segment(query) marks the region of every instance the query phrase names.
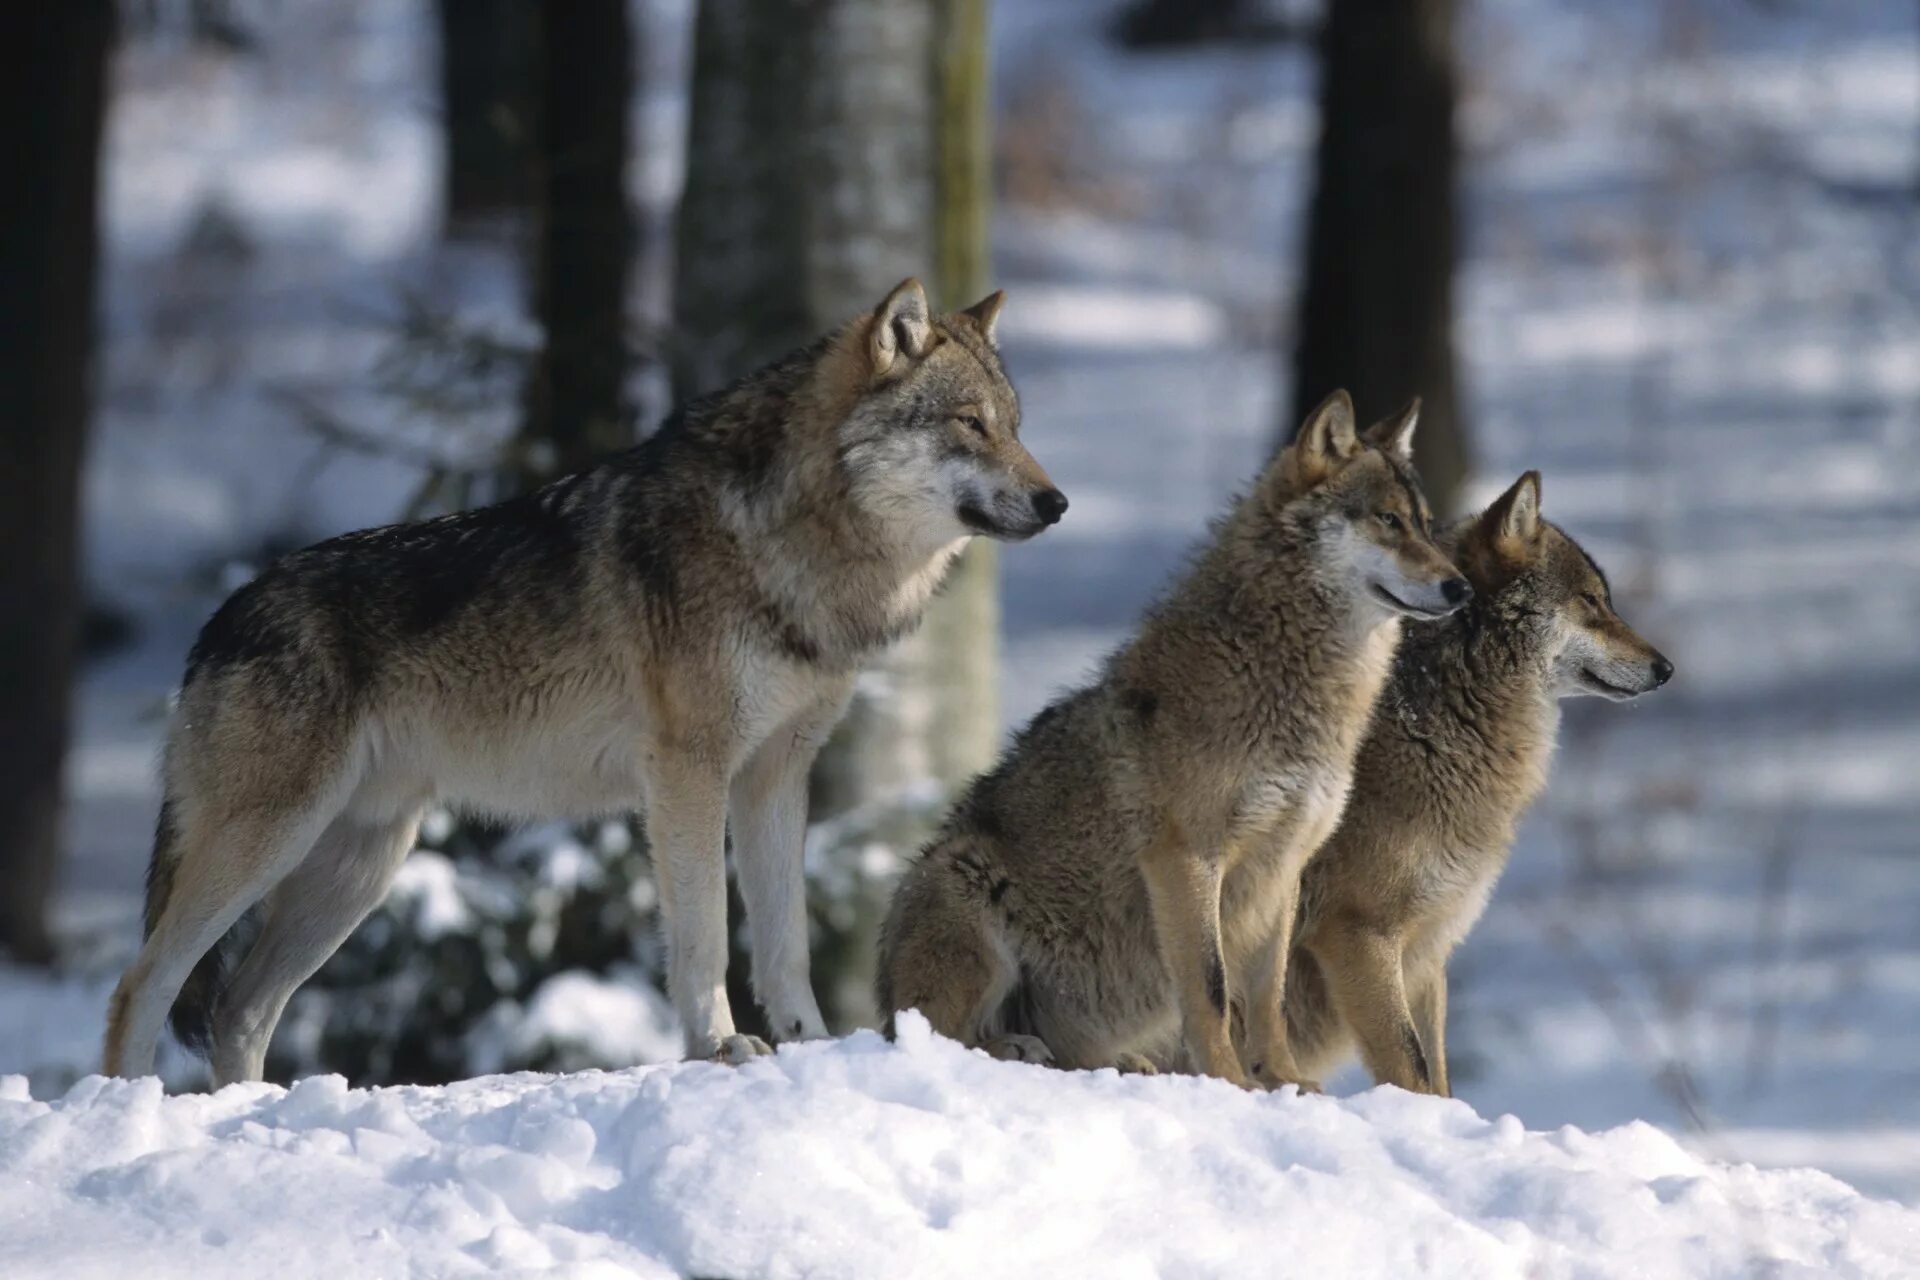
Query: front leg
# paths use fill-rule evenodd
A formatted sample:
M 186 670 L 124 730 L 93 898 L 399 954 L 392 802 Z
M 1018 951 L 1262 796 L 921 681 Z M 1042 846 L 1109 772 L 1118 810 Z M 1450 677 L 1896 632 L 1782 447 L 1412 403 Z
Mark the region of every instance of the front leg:
M 1229 995 L 1220 923 L 1220 902 L 1223 867 L 1217 855 L 1199 852 L 1171 830 L 1163 831 L 1142 854 L 1139 863 L 1146 882 L 1158 949 L 1174 983 L 1188 1055 L 1193 1067 L 1246 1088 L 1248 1082 L 1232 1045 Z
M 1318 1082 L 1307 1079 L 1296 1060 L 1290 1045 L 1284 998 L 1293 941 L 1299 889 L 1298 871 L 1284 875 L 1274 891 L 1275 899 L 1269 932 L 1259 951 L 1252 987 L 1245 1042 L 1249 1073 L 1268 1089 L 1292 1083 L 1307 1092 L 1319 1092 Z
M 668 991 L 684 1028 L 688 1057 L 739 1061 L 771 1050 L 755 1038 L 737 1034 L 725 989 L 728 948 L 725 848 L 726 766 L 709 757 L 666 748 L 650 756 L 646 826 L 665 924 Z
M 847 704 L 843 689 L 779 728 L 756 750 L 731 783 L 731 812 L 735 867 L 747 915 L 751 945 L 753 988 L 777 1040 L 824 1038 L 828 1033 L 810 984 L 809 935 L 803 855 L 811 764 Z
M 1437 1092 L 1426 1052 L 1408 1004 L 1403 975 L 1402 949 L 1396 937 L 1364 920 L 1349 918 L 1328 921 L 1318 930 L 1314 946 L 1338 1014 L 1357 1039 L 1364 1062 L 1377 1084 L 1391 1084 L 1415 1092 Z

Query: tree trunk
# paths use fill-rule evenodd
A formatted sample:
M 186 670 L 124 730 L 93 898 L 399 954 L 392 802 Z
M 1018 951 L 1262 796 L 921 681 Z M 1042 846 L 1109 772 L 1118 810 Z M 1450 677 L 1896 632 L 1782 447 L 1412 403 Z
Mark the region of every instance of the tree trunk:
M 1455 0 L 1331 0 L 1321 37 L 1321 132 L 1307 242 L 1306 280 L 1299 308 L 1293 410 L 1281 433 L 1286 440 L 1310 407 L 1337 387 L 1349 388 L 1364 416 L 1383 417 L 1417 394 L 1425 405 L 1416 439 L 1416 461 L 1436 511 L 1454 509 L 1468 465 L 1466 431 L 1459 417 L 1452 333 L 1453 277 L 1457 255 L 1454 30 Z
M 583 467 L 632 441 L 633 421 L 626 394 L 630 352 L 625 302 L 636 234 L 626 186 L 634 44 L 626 0 L 571 0 L 539 6 L 538 226 L 535 307 L 545 338 L 528 386 L 526 469 L 533 480 Z
M 1115 24 L 1115 34 L 1123 45 L 1138 48 L 1188 45 L 1208 42 L 1274 38 L 1291 30 L 1269 15 L 1259 0 L 1136 0 L 1120 12 Z
M 804 7 L 780 0 L 703 0 L 697 28 L 688 178 L 679 221 L 677 395 L 710 391 L 876 305 L 903 277 L 920 274 L 945 308 L 965 305 L 987 291 L 989 174 L 986 0 L 824 0 Z M 874 814 L 928 779 L 951 791 L 992 761 L 999 739 L 997 565 L 990 544 L 970 548 L 919 630 L 891 654 L 879 674 L 884 696 L 860 696 L 815 770 L 814 818 L 859 810 Z M 871 938 L 878 920 L 862 917 L 859 943 L 821 983 L 831 1017 L 842 1024 L 870 1017 Z M 918 834 L 900 828 L 884 834 L 906 844 Z
M 811 57 L 801 44 L 818 20 L 807 9 L 773 0 L 703 0 L 698 6 L 693 58 L 687 173 L 677 221 L 674 368 L 676 397 L 703 395 L 818 335 L 812 295 L 805 278 L 808 263 L 805 206 L 809 193 L 806 166 L 796 151 L 804 139 L 801 95 Z
M 70 738 L 70 701 L 82 615 L 79 548 L 80 480 L 87 420 L 97 246 L 97 184 L 111 6 L 108 0 L 65 0 L 58 4 L 15 5 L 1 26 L 12 61 L 0 127 L 6 136 L 11 196 L 0 205 L 0 414 L 7 442 L 0 459 L 0 672 L 0 948 L 22 959 L 44 963 L 53 953 L 47 915 L 59 850 L 63 764 Z
M 451 235 L 500 216 L 524 213 L 533 202 L 533 127 L 536 18 L 533 0 L 437 0 L 445 154 L 443 202 L 446 228 Z

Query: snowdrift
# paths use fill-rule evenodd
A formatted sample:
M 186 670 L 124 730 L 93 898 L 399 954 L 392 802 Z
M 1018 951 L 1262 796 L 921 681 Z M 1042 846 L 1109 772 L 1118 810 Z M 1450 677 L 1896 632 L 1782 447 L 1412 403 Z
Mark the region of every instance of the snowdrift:
M 1596 1134 L 1527 1132 L 1511 1117 L 1485 1121 L 1465 1105 L 1381 1090 L 1350 1099 L 1247 1094 L 1210 1080 L 1065 1073 L 993 1061 L 940 1039 L 909 1015 L 896 1046 L 871 1033 L 790 1049 L 739 1070 L 698 1064 L 562 1076 L 493 1076 L 445 1088 L 348 1089 L 337 1076 L 166 1098 L 156 1081 L 84 1080 L 58 1101 L 32 1101 L 21 1076 L 0 1081 L 0 1275 L 13 1278 L 454 1276 L 505 1272 L 576 1277 L 673 1276 L 1411 1277 L 1912 1275 L 1920 1272 L 1920 1213 L 1864 1197 L 1826 1174 L 1711 1165 L 1646 1124 Z

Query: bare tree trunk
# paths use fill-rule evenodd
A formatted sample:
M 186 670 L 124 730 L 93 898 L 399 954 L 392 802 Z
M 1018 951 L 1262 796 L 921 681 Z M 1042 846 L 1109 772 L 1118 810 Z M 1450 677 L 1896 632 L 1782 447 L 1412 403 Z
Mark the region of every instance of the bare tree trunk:
M 0 456 L 0 666 L 0 929 L 0 948 L 22 959 L 44 963 L 54 952 L 47 917 L 59 851 L 63 764 L 70 739 L 70 701 L 82 615 L 79 546 L 79 492 L 87 422 L 97 248 L 97 184 L 111 10 L 110 0 L 66 0 L 59 4 L 13 6 L 0 27 L 11 63 L 0 127 L 7 139 L 9 198 L 0 202 L 0 412 L 7 443 Z
M 1331 0 L 1321 38 L 1321 130 L 1306 252 L 1306 281 L 1299 310 L 1293 409 L 1281 432 L 1287 439 L 1309 407 L 1336 388 L 1347 387 L 1365 415 L 1383 416 L 1416 394 L 1424 401 L 1415 459 L 1437 511 L 1455 507 L 1468 465 L 1466 432 L 1459 415 L 1452 333 L 1453 277 L 1457 257 L 1454 21 L 1456 0 Z
M 825 0 L 802 6 L 783 0 L 713 0 L 700 4 L 696 34 L 688 174 L 679 218 L 678 393 L 683 396 L 710 391 L 872 306 L 904 276 L 926 272 L 933 260 L 932 0 Z
M 536 9 L 533 0 L 437 0 L 443 117 L 446 146 L 443 197 L 445 225 L 451 234 L 493 218 L 525 212 L 533 202 L 533 167 Z
M 539 5 L 538 220 L 535 307 L 545 338 L 529 384 L 525 434 L 533 477 L 572 471 L 632 442 L 633 416 L 625 392 L 631 357 L 625 301 L 636 234 L 626 184 L 634 42 L 626 0 L 570 0 Z
M 694 46 L 687 173 L 677 221 L 675 395 L 682 399 L 706 393 L 816 336 L 816 317 L 805 278 L 808 260 L 805 206 L 809 192 L 808 169 L 796 151 L 804 139 L 800 97 L 812 56 L 802 43 L 817 20 L 803 9 L 771 0 L 704 0 L 698 7 Z

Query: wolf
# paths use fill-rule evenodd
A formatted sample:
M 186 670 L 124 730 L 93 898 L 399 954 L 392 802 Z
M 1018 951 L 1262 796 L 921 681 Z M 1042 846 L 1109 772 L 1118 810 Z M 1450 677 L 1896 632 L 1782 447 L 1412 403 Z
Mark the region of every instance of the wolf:
M 827 1034 L 810 984 L 802 860 L 809 765 L 843 711 L 861 665 L 915 626 L 946 568 L 972 536 L 1022 541 L 1061 519 L 1068 502 L 1019 438 L 1020 406 L 994 346 L 1001 292 L 957 314 L 934 316 L 919 282 L 906 280 L 867 315 L 679 412 L 639 447 L 496 507 L 338 537 L 282 558 L 221 605 L 193 645 L 163 759 L 164 793 L 148 880 L 144 945 L 111 999 L 103 1062 L 111 1075 L 148 1074 L 169 1005 L 177 1033 L 209 1054 L 217 1083 L 260 1078 L 269 1037 L 288 999 L 384 896 L 428 806 L 439 802 L 511 820 L 644 811 L 663 911 L 668 983 L 690 1056 L 739 1061 L 771 1050 L 737 1031 L 727 999 L 725 842 L 729 824 L 750 932 L 753 988 L 777 1040 Z M 237 920 L 258 903 L 261 932 L 228 981 L 224 953 Z
M 1093 683 L 1054 702 L 1023 731 L 996 768 L 976 781 L 898 887 L 882 931 L 878 994 L 885 1014 L 917 1007 L 941 1033 L 1000 1055 L 1079 1067 L 1139 1065 L 1172 1044 L 1194 1069 L 1244 1085 L 1298 1080 L 1278 1018 L 1260 1029 L 1268 1038 L 1242 1063 L 1228 1033 L 1233 992 L 1272 993 L 1276 1010 L 1299 872 L 1340 815 L 1353 754 L 1387 673 L 1403 617 L 1437 618 L 1461 607 L 1471 588 L 1429 536 L 1430 512 L 1409 465 L 1418 405 L 1357 434 L 1350 398 L 1338 392 L 1309 415 L 1299 434 L 1219 523 L 1192 566 Z
M 1445 1051 L 1448 956 L 1477 921 L 1504 866 L 1518 820 L 1544 787 L 1557 730 L 1559 698 L 1589 694 L 1624 702 L 1668 683 L 1674 665 L 1618 617 L 1605 572 L 1572 538 L 1541 516 L 1540 474 L 1529 471 L 1479 515 L 1444 533 L 1442 540 L 1475 588 L 1471 604 L 1443 621 L 1408 624 L 1388 685 L 1355 763 L 1352 791 L 1341 824 L 1304 874 L 1284 1004 L 1290 1042 L 1304 1071 L 1323 1074 L 1356 1048 L 1376 1082 L 1445 1095 L 1450 1091 Z

